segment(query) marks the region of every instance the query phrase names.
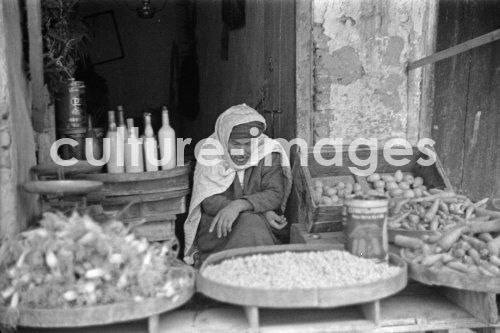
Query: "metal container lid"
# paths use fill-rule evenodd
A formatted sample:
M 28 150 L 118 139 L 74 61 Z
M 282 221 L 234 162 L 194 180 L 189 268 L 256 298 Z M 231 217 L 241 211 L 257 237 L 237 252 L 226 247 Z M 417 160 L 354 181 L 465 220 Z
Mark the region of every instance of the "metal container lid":
M 384 207 L 388 205 L 388 198 L 384 196 L 372 195 L 362 194 L 364 195 L 357 195 L 350 199 L 345 201 L 343 205 L 350 207 L 362 207 L 371 208 Z

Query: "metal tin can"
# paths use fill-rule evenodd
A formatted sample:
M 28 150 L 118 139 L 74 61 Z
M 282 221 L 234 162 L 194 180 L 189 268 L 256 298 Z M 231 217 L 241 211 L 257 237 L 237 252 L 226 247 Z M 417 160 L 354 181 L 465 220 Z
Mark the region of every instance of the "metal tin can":
M 74 79 L 70 79 L 64 87 L 62 94 L 58 97 L 56 105 L 57 109 L 57 126 L 59 129 L 76 128 L 86 127 L 86 105 L 85 86 L 83 81 L 75 81 Z
M 357 196 L 352 199 L 344 202 L 343 217 L 344 230 L 347 240 L 346 247 L 349 252 L 358 256 L 383 261 L 387 261 L 388 257 L 388 241 L 387 226 L 388 198 L 379 196 Z

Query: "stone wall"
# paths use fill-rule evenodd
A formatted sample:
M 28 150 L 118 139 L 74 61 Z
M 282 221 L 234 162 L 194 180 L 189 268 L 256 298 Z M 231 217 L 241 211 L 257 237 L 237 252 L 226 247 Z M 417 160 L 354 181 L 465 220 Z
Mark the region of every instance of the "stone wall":
M 347 1 L 313 0 L 314 90 L 314 110 L 313 114 L 314 140 L 322 138 L 343 138 L 347 143 L 359 137 L 374 138 L 384 141 L 392 137 L 406 137 L 412 140 L 418 136 L 419 114 L 421 107 L 420 93 L 422 81 L 422 76 L 419 70 L 411 74 L 409 80 L 405 70 L 408 60 L 415 60 L 425 55 L 427 38 L 433 27 L 434 13 L 431 9 L 435 1 L 407 0 L 377 0 Z
M 15 0 L 0 1 L 0 237 L 8 237 L 26 228 L 30 220 L 36 211 L 36 202 L 34 197 L 23 192 L 21 185 L 29 179 L 29 168 L 35 164 L 35 149 L 34 136 L 30 116 L 30 103 L 28 83 L 25 77 L 22 61 L 23 57 L 19 2 Z

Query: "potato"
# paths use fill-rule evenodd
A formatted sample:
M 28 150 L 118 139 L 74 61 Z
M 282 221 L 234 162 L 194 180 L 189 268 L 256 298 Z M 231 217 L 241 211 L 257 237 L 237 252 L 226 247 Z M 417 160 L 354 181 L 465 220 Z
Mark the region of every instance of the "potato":
M 366 194 L 370 196 L 379 196 L 380 194 L 381 193 L 377 190 L 368 190 Z
M 375 181 L 374 184 L 373 182 L 375 189 L 382 188 L 382 189 L 385 188 L 385 182 L 381 180 L 377 180 L 379 181 Z
M 414 179 L 413 186 L 414 188 L 423 185 L 424 181 L 422 177 L 415 177 Z
M 420 217 L 418 215 L 414 214 L 410 214 L 408 217 L 408 219 L 411 223 L 418 224 L 420 221 Z
M 410 189 L 406 189 L 403 193 L 403 197 L 406 198 L 414 198 L 415 196 L 415 195 L 414 191 Z
M 421 185 L 419 188 L 423 191 L 427 191 L 427 187 L 425 185 Z
M 391 175 L 383 175 L 382 174 L 381 179 L 387 183 L 390 182 L 395 182 L 395 178 Z
M 396 189 L 400 188 L 399 187 L 397 183 L 393 182 L 387 182 L 385 188 L 389 191 Z
M 314 187 L 323 187 L 323 184 L 321 180 L 315 180 L 314 183 Z
M 399 183 L 399 188 L 403 189 L 401 190 L 406 190 L 410 189 L 410 185 L 405 181 L 403 181 Z
M 355 193 L 360 192 L 362 192 L 362 187 L 359 183 L 355 183 L 353 186 L 353 190 Z
M 376 190 L 377 195 L 380 195 L 385 196 L 385 190 L 381 188 L 377 189 Z
M 396 181 L 397 182 L 401 182 L 403 179 L 403 174 L 401 170 L 397 170 L 394 175 L 394 177 Z
M 320 202 L 323 195 L 323 190 L 320 188 L 316 188 L 314 192 L 313 193 L 313 197 L 315 202 L 318 203 Z
M 344 191 L 345 191 L 345 195 L 349 195 L 352 194 L 353 188 L 353 184 L 349 183 L 347 184 L 346 185 Z
M 419 187 L 415 188 L 414 187 L 413 191 L 415 195 L 415 197 L 421 197 L 423 196 L 423 192 L 421 188 Z
M 339 198 L 337 195 L 333 195 L 330 197 L 333 203 L 337 203 L 340 199 Z
M 404 193 L 402 189 L 398 188 L 394 188 L 396 189 L 389 190 L 391 191 L 389 192 L 392 197 L 401 197 L 403 194 Z
M 414 177 L 411 175 L 405 175 L 403 178 L 404 181 L 411 185 L 411 183 L 412 185 L 414 181 Z
M 335 187 L 338 189 L 344 189 L 346 186 L 344 182 L 340 182 L 338 183 L 337 183 Z
M 326 196 L 323 196 L 320 201 L 320 205 L 324 205 L 328 206 L 333 205 L 333 202 L 331 198 Z
M 336 190 L 338 189 L 334 188 L 329 187 L 325 189 L 325 193 L 329 196 L 332 197 L 330 196 L 336 195 L 338 191 Z
M 378 173 L 374 173 L 372 174 L 367 177 L 367 181 L 370 182 L 375 182 L 380 180 L 381 178 L 379 174 Z
M 340 198 L 344 198 L 345 196 L 345 191 L 344 189 L 340 189 L 339 191 L 338 189 L 337 196 Z

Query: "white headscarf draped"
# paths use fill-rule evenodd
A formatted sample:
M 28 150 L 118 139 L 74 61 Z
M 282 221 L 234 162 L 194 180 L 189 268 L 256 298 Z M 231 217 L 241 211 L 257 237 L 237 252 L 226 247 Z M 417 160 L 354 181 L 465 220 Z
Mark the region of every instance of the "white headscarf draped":
M 212 156 L 203 156 L 211 165 L 206 165 L 198 161 L 195 168 L 194 177 L 194 181 L 189 213 L 184 225 L 185 239 L 185 256 L 184 260 L 188 263 L 192 264 L 193 244 L 201 217 L 201 204 L 203 200 L 213 195 L 225 192 L 233 182 L 236 175 L 236 171 L 241 170 L 257 165 L 260 160 L 273 153 L 279 153 L 281 157 L 281 163 L 285 181 L 284 194 L 281 208 L 283 212 L 291 189 L 292 180 L 289 161 L 285 150 L 279 142 L 270 138 L 263 134 L 258 137 L 258 141 L 257 152 L 252 152 L 252 157 L 248 163 L 243 166 L 239 166 L 234 164 L 229 154 L 228 147 L 229 137 L 234 126 L 256 121 L 266 124 L 265 119 L 255 110 L 245 104 L 241 104 L 232 107 L 221 114 L 216 121 L 215 131 L 201 147 L 200 152 L 214 146 L 209 143 L 210 140 L 217 140 L 223 148 L 223 154 Z

